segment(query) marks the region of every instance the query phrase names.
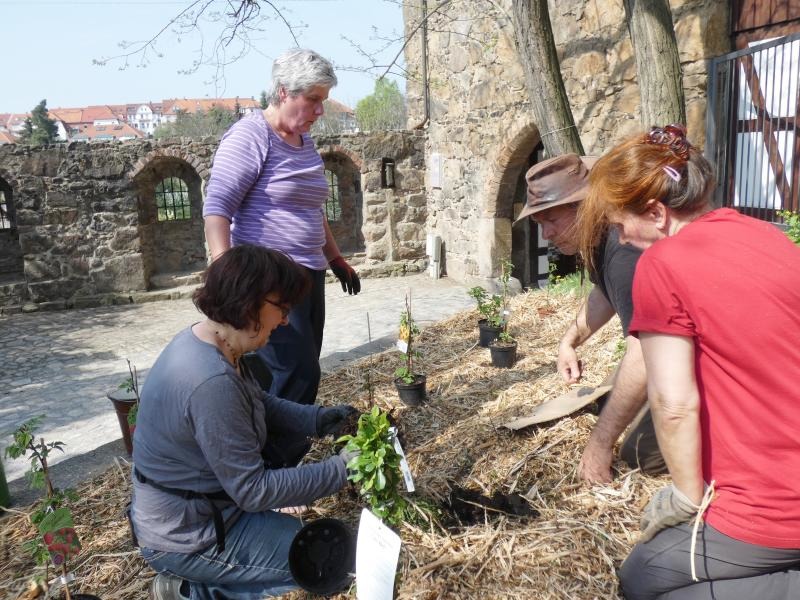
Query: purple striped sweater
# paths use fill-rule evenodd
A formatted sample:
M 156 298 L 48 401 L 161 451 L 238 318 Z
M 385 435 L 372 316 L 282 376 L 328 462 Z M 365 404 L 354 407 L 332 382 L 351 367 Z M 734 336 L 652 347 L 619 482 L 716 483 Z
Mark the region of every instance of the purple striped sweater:
M 302 134 L 303 145 L 299 148 L 290 145 L 276 134 L 259 111 L 243 117 L 225 133 L 216 152 L 204 202 L 203 217 L 214 215 L 225 217 L 231 221 L 231 245 L 252 243 L 283 251 L 301 265 L 317 270 L 325 270 L 328 265 L 322 250 L 325 243 L 324 218 L 324 204 L 328 191 L 323 162 L 308 134 Z

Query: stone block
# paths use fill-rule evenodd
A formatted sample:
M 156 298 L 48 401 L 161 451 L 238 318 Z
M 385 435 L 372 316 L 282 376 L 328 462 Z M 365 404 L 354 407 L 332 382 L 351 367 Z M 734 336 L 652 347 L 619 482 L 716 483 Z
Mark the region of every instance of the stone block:
M 50 258 L 46 260 L 36 259 L 27 259 L 25 262 L 25 275 L 29 281 L 41 281 L 47 279 L 54 279 L 61 276 L 61 268 L 60 263 Z
M 424 238 L 425 234 L 425 229 L 424 224 L 416 223 L 401 222 L 396 225 L 395 230 L 397 242 L 405 242 L 418 241 Z
M 448 63 L 449 70 L 453 73 L 459 73 L 465 69 L 470 62 L 470 56 L 467 50 L 462 45 L 456 45 L 451 48 Z
M 69 225 L 77 222 L 79 214 L 78 210 L 73 208 L 67 208 L 63 209 L 49 210 L 44 213 L 43 225 Z
M 134 227 L 118 228 L 114 233 L 109 244 L 110 249 L 115 252 L 130 253 L 139 251 L 141 247 L 141 241 L 139 235 L 138 229 Z
M 144 290 L 146 286 L 142 254 L 131 254 L 123 256 L 113 256 L 103 261 L 103 269 L 92 273 L 92 279 L 96 286 L 98 292 L 118 292 L 132 290 Z

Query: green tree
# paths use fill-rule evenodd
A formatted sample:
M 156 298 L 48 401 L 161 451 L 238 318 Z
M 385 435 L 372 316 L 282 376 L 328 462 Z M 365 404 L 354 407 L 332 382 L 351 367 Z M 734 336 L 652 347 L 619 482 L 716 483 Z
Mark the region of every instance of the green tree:
M 42 100 L 31 112 L 31 116 L 25 119 L 23 131 L 19 138 L 20 143 L 35 145 L 42 145 L 55 142 L 57 140 L 58 132 L 56 121 L 49 118 L 48 111 L 46 105 L 46 100 Z
M 234 112 L 214 105 L 208 112 L 200 111 L 193 113 L 178 111 L 176 121 L 159 126 L 154 132 L 154 137 L 158 139 L 172 137 L 184 137 L 197 138 L 209 136 L 220 136 L 237 120 Z
M 405 99 L 400 91 L 396 82 L 382 78 L 376 80 L 374 93 L 364 98 L 357 103 L 355 110 L 356 119 L 362 131 L 369 131 L 399 129 L 405 128 L 406 122 L 406 110 Z
M 261 91 L 259 103 L 260 101 L 260 108 L 263 110 L 267 109 L 268 105 L 268 101 L 266 92 L 267 91 L 263 90 Z

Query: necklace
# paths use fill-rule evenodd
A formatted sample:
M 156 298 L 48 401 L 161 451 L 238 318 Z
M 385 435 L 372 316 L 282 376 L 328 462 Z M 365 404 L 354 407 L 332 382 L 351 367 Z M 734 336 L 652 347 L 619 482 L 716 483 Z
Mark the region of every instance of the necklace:
M 222 342 L 229 352 L 231 356 L 231 361 L 234 367 L 238 370 L 238 365 L 240 354 L 235 350 L 227 339 L 218 330 L 214 330 L 214 336 Z M 224 355 L 225 353 L 223 348 Z

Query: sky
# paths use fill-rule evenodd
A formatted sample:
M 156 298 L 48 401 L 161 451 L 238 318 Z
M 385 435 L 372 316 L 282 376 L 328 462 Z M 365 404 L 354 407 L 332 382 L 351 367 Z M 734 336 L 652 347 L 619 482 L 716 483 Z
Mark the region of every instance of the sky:
M 159 101 L 166 98 L 253 97 L 257 99 L 269 80 L 273 59 L 283 51 L 296 45 L 289 30 L 264 0 L 260 3 L 262 20 L 248 35 L 250 46 L 246 54 L 225 67 L 221 77 L 215 67 L 205 64 L 188 74 L 203 49 L 209 51 L 222 28 L 210 19 L 211 11 L 222 12 L 230 5 L 224 0 L 214 0 L 208 15 L 199 21 L 200 31 L 177 33 L 169 26 L 144 57 L 141 53 L 131 56 L 125 69 L 123 59 L 110 60 L 103 66 L 94 62 L 123 53 L 120 42 L 150 40 L 193 0 L 0 0 L 0 65 L 0 113 L 27 113 L 44 98 L 49 108 Z M 313 49 L 334 62 L 339 83 L 329 96 L 353 108 L 357 101 L 373 92 L 375 80 L 401 49 L 401 42 L 388 42 L 401 36 L 403 28 L 401 2 L 391 0 L 273 0 L 283 17 L 292 24 L 300 46 Z M 227 46 L 228 58 L 239 53 L 243 45 L 235 41 Z M 402 77 L 389 74 L 404 89 Z M 364 53 L 374 57 L 376 68 Z

